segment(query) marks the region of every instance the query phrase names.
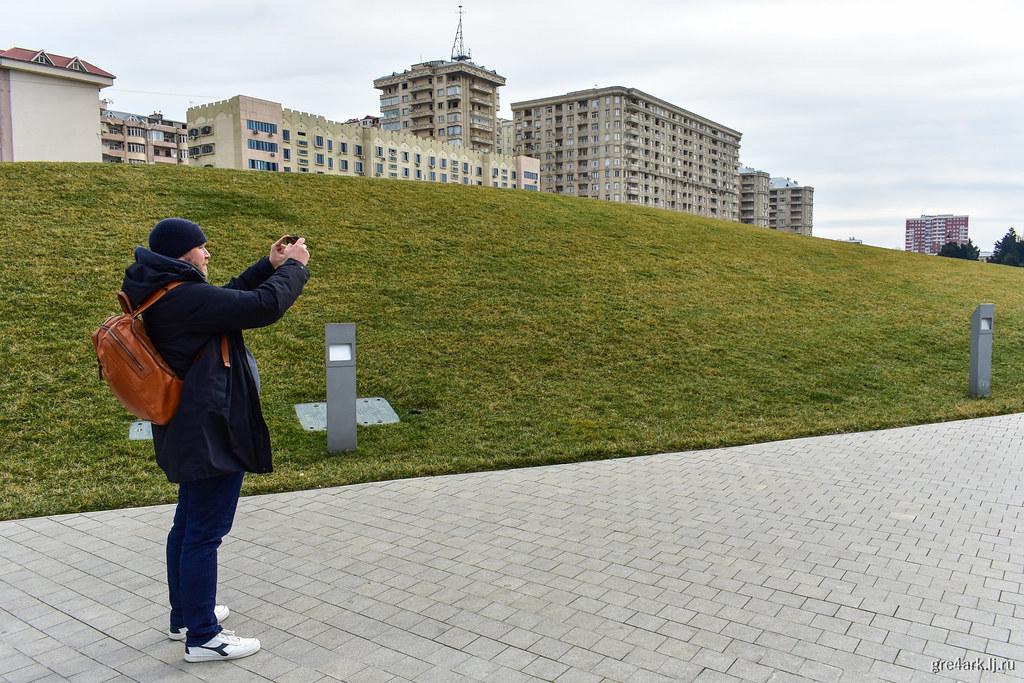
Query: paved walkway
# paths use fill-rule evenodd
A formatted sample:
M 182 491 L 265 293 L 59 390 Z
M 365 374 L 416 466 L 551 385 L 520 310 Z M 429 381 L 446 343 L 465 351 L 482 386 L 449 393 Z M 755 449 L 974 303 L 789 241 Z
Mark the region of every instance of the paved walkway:
M 233 610 L 227 626 L 263 642 L 261 653 L 235 662 L 186 664 L 182 644 L 166 640 L 163 544 L 173 508 L 166 506 L 0 522 L 0 678 L 12 681 L 69 680 L 82 681 L 500 681 L 995 681 L 1024 679 L 1024 415 L 580 464 L 388 482 L 242 499 L 234 530 L 221 549 L 221 599 Z

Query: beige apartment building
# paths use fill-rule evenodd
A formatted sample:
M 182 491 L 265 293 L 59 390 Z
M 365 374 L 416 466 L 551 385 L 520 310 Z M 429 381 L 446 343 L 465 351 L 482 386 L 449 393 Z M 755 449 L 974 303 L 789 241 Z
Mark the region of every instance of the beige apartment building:
M 739 222 L 759 227 L 769 228 L 770 206 L 769 198 L 771 186 L 771 178 L 769 173 L 748 167 L 741 167 L 739 171 Z
M 796 181 L 782 177 L 772 177 L 769 195 L 769 222 L 768 227 L 778 230 L 811 236 L 813 227 L 813 187 L 800 185 Z
M 515 122 L 509 119 L 499 118 L 497 126 L 498 135 L 497 138 L 497 149 L 498 153 L 507 154 L 512 154 L 515 144 Z
M 748 167 L 739 168 L 740 186 L 740 222 L 760 227 L 764 227 L 811 236 L 813 227 L 813 187 L 803 186 L 790 179 L 781 177 L 771 177 L 767 172 Z
M 505 84 L 506 78 L 473 63 L 457 54 L 452 61 L 431 61 L 412 65 L 411 69 L 374 79 L 374 87 L 380 91 L 381 127 L 386 130 L 403 132 L 482 152 L 493 152 L 497 149 L 499 97 L 498 88 Z
M 398 131 L 365 126 L 360 123 L 340 123 L 321 116 L 284 108 L 278 103 L 239 95 L 229 100 L 188 109 L 189 163 L 194 166 L 372 177 L 522 189 L 536 189 L 540 163 L 535 159 L 480 151 L 434 139 L 424 138 Z
M 189 144 L 185 123 L 168 120 L 158 113 L 146 116 L 103 109 L 101 113 L 101 128 L 102 161 L 113 163 L 187 165 Z
M 0 51 L 0 161 L 53 161 L 98 162 L 102 159 L 100 136 L 100 91 L 113 83 L 114 75 L 76 57 L 66 57 L 39 50 L 14 48 Z
M 511 104 L 515 126 L 514 152 L 538 157 L 541 164 L 540 187 L 543 191 L 667 209 L 730 220 L 738 220 L 738 162 L 741 133 L 638 90 L 617 86 L 575 92 Z

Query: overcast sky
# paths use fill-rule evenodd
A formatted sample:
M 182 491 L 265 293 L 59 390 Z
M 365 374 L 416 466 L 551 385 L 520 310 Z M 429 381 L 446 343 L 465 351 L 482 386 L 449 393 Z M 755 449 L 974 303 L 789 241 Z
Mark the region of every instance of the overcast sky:
M 867 244 L 903 249 L 905 218 L 944 213 L 969 214 L 971 241 L 986 251 L 1012 226 L 1024 233 L 1024 3 L 1019 0 L 701 0 L 582 1 L 386 0 L 359 2 L 319 0 L 181 0 L 114 5 L 76 0 L 4 3 L 0 48 L 24 47 L 82 59 L 116 75 L 115 85 L 102 91 L 113 109 L 186 121 L 187 107 L 245 94 L 339 121 L 379 113 L 379 95 L 371 81 L 422 61 L 450 58 L 462 2 L 464 38 L 474 62 L 507 77 L 500 94 L 503 116 L 510 116 L 510 103 L 598 86 L 631 86 L 741 132 L 741 163 L 814 187 L 814 236 L 833 239 L 860 238 Z

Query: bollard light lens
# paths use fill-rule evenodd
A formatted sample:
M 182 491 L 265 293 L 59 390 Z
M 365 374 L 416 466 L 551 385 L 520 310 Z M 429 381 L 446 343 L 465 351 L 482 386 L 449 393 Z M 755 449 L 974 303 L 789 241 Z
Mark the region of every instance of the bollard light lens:
M 328 357 L 330 361 L 352 361 L 352 344 L 332 344 L 328 346 Z

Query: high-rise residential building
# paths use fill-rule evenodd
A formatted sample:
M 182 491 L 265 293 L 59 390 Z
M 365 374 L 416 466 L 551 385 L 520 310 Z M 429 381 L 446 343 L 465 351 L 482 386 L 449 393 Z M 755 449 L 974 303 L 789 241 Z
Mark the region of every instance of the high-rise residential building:
M 536 159 L 479 151 L 436 139 L 422 138 L 407 133 L 363 125 L 362 121 L 339 123 L 318 115 L 283 108 L 280 103 L 238 95 L 226 101 L 190 108 L 187 115 L 191 165 L 224 168 L 374 177 L 508 188 L 535 189 L 539 163 Z
M 65 57 L 40 50 L 13 48 L 0 51 L 0 161 L 52 161 L 99 162 L 102 157 L 100 137 L 100 90 L 112 85 L 115 76 L 77 57 Z
M 514 142 L 515 138 L 514 133 L 514 122 L 509 119 L 499 118 L 497 128 L 498 133 L 497 140 L 497 151 L 500 153 L 509 154 L 513 154 Z
M 965 215 L 923 215 L 919 218 L 907 218 L 905 225 L 905 250 L 925 254 L 938 254 L 942 247 L 949 242 L 964 244 L 969 241 L 968 231 L 969 217 Z
M 102 161 L 116 163 L 188 165 L 188 140 L 185 123 L 168 120 L 158 113 L 146 116 L 104 109 L 101 113 L 101 128 Z
M 412 65 L 410 69 L 375 79 L 374 87 L 380 91 L 381 128 L 403 132 L 426 138 L 434 138 L 450 144 L 484 152 L 497 152 L 499 96 L 497 89 L 505 84 L 505 77 L 472 62 L 469 51 L 464 46 L 460 5 L 460 19 L 450 61 L 436 60 Z
M 374 87 L 380 90 L 381 127 L 387 130 L 404 132 L 484 152 L 496 151 L 499 102 L 498 88 L 504 85 L 506 78 L 468 61 L 431 61 L 414 65 L 406 71 L 374 79 Z
M 739 222 L 759 227 L 769 227 L 770 206 L 769 199 L 771 184 L 771 178 L 769 173 L 748 167 L 739 168 Z
M 814 188 L 809 186 L 803 186 L 791 179 L 782 177 L 772 177 L 769 192 L 769 220 L 768 227 L 777 230 L 810 236 L 813 228 L 813 196 Z
M 514 152 L 539 157 L 541 166 L 540 187 L 542 191 L 655 207 L 730 220 L 738 219 L 738 162 L 741 133 L 636 89 L 613 86 L 512 103 L 515 132 Z

